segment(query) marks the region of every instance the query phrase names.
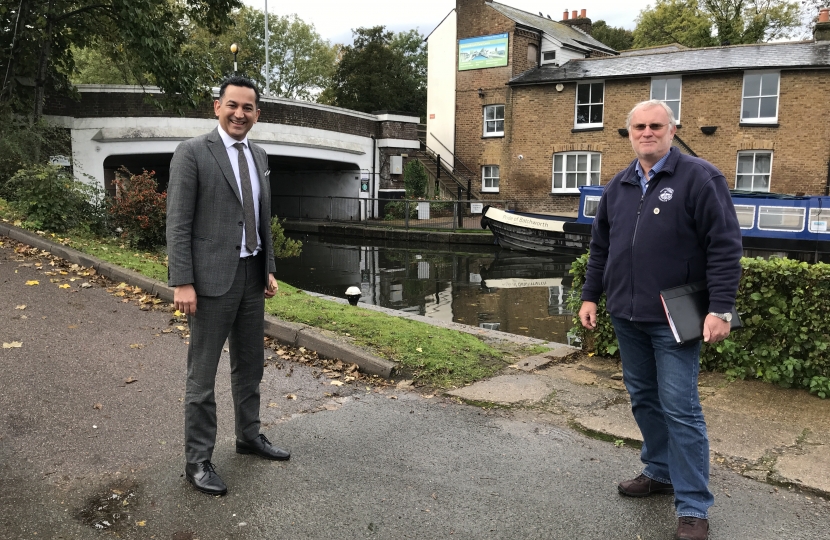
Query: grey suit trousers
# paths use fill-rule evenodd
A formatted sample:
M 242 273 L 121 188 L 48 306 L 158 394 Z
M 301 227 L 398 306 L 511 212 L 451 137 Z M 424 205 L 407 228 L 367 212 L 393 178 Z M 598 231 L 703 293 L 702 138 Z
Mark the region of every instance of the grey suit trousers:
M 238 439 L 250 440 L 258 436 L 260 427 L 260 383 L 263 375 L 264 357 L 263 341 L 264 331 L 264 291 L 266 280 L 263 261 L 264 253 L 260 252 L 258 256 L 240 259 L 233 284 L 227 293 L 216 297 L 198 296 L 196 314 L 189 317 L 190 339 L 187 360 L 187 375 L 185 405 L 185 454 L 187 463 L 196 463 L 211 459 L 217 432 L 216 406 L 214 389 L 217 369 L 225 340 L 229 341 L 232 392 L 235 415 L 235 434 Z

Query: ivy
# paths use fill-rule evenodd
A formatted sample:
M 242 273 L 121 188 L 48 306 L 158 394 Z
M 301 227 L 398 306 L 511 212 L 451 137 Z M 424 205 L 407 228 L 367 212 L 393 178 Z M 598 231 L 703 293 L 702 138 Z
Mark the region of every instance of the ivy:
M 743 258 L 741 262 L 743 271 L 735 306 L 741 317 L 743 328 L 734 332 L 724 341 L 714 344 L 703 344 L 701 355 L 701 369 L 723 372 L 734 378 L 754 378 L 788 387 L 804 388 L 822 398 L 830 396 L 830 283 L 830 265 L 822 263 L 812 264 L 791 259 L 773 258 L 768 260 Z M 589 257 L 586 253 L 572 265 L 571 272 L 574 276 L 574 283 L 568 306 L 574 314 L 572 333 L 582 340 L 583 351 L 616 357 L 618 347 L 610 319 L 605 311 L 605 296 L 599 302 L 597 329 L 590 332 L 582 327 L 576 315 L 581 304 L 579 297 Z

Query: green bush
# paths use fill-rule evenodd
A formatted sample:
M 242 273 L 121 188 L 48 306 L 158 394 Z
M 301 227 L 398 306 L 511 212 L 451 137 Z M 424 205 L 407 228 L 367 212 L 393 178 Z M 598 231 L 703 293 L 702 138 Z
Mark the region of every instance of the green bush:
M 287 238 L 285 235 L 282 223 L 276 215 L 271 218 L 271 229 L 274 253 L 276 258 L 286 258 L 297 257 L 301 254 L 302 248 L 302 242 L 298 240 Z
M 166 192 L 157 192 L 158 184 L 154 177 L 155 172 L 144 170 L 141 174 L 133 175 L 124 167 L 117 172 L 114 182 L 117 194 L 111 201 L 109 211 L 112 221 L 112 226 L 120 229 L 121 236 L 126 239 L 131 247 L 150 250 L 165 244 L 166 222 Z
M 418 159 L 414 159 L 407 162 L 403 170 L 404 180 L 404 184 L 407 198 L 421 198 L 425 197 L 428 180 L 428 174 L 426 168 Z
M 79 181 L 61 167 L 53 165 L 35 165 L 18 171 L 6 184 L 5 189 L 9 193 L 14 209 L 23 214 L 27 227 L 54 232 L 62 232 L 78 227 L 96 231 L 103 227 L 103 197 L 100 189 L 95 186 Z
M 701 355 L 701 368 L 710 370 L 721 371 L 734 378 L 755 378 L 787 387 L 805 388 L 822 398 L 830 397 L 830 264 L 811 264 L 790 259 L 774 258 L 769 260 L 742 258 L 743 271 L 735 306 L 741 317 L 743 328 L 734 332 L 724 341 L 714 344 L 703 344 Z M 617 353 L 616 339 L 602 299 L 598 311 L 598 327 L 593 333 L 583 329 L 576 315 L 581 304 L 579 297 L 587 262 L 587 253 L 573 264 L 574 286 L 568 307 L 574 312 L 574 326 L 572 332 L 583 339 L 583 350 L 612 355 Z
M 44 122 L 33 124 L 27 118 L 16 115 L 3 108 L 0 112 L 0 196 L 9 199 L 14 199 L 14 194 L 7 184 L 16 173 L 22 169 L 32 168 L 36 165 L 46 165 L 51 157 L 59 155 L 66 156 L 71 155 L 71 142 L 70 133 L 68 129 L 51 126 Z
M 399 200 L 400 201 L 387 202 L 383 207 L 383 220 L 392 220 L 405 219 L 405 215 L 407 211 L 407 201 Z M 413 202 L 409 202 L 408 207 L 409 218 L 414 220 L 417 216 L 417 204 Z

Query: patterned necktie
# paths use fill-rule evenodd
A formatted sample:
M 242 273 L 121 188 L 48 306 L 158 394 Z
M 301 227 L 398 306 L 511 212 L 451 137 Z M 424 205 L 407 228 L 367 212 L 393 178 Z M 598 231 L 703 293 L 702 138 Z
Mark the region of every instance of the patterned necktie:
M 244 153 L 244 144 L 240 142 L 233 145 L 238 151 L 238 165 L 241 187 L 246 243 L 246 248 L 252 255 L 257 247 L 256 219 L 254 205 L 251 182 L 247 159 Z

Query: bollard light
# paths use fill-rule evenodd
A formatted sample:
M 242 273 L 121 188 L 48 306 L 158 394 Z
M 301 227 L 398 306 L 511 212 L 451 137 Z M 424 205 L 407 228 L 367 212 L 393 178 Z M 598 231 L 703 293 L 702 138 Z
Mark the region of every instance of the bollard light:
M 356 306 L 361 296 L 361 291 L 358 287 L 352 286 L 346 290 L 345 294 L 347 299 L 352 306 Z

